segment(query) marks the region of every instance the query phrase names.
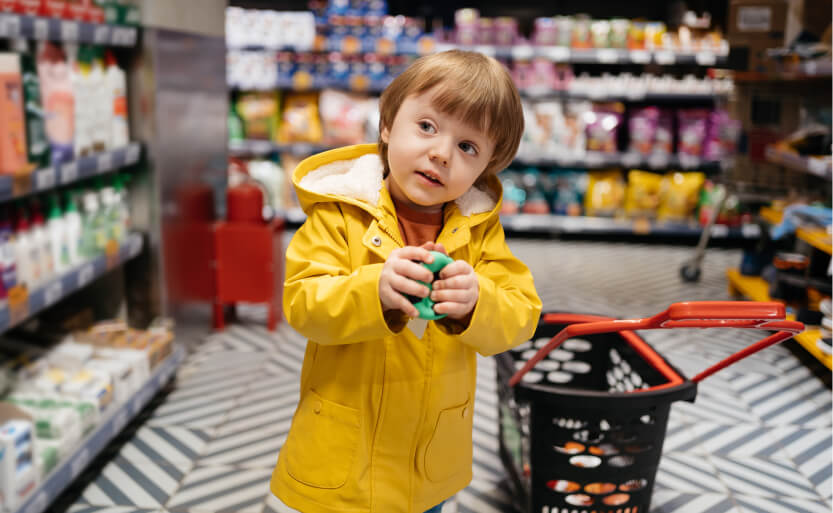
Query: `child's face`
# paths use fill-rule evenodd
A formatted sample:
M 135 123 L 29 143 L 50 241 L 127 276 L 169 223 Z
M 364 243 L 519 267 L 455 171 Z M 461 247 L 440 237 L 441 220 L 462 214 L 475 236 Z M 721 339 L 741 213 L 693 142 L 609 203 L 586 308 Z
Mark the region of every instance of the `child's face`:
M 456 200 L 469 189 L 485 169 L 491 158 L 495 145 L 486 133 L 465 124 L 453 116 L 441 112 L 434 108 L 431 100 L 434 93 L 430 90 L 420 95 L 409 95 L 402 103 L 390 127 L 382 128 L 381 137 L 388 146 L 388 163 L 390 171 L 387 181 L 389 191 L 393 198 L 415 209 L 428 212 L 441 210 L 445 203 Z

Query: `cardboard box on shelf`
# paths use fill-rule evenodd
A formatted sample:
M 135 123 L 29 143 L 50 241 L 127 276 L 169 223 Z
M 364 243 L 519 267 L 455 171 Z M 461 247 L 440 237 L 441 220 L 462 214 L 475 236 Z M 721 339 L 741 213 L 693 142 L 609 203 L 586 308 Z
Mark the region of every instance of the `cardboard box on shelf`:
M 730 43 L 734 41 L 766 40 L 774 42 L 778 45 L 783 44 L 787 17 L 787 0 L 732 0 L 730 4 L 728 38 Z

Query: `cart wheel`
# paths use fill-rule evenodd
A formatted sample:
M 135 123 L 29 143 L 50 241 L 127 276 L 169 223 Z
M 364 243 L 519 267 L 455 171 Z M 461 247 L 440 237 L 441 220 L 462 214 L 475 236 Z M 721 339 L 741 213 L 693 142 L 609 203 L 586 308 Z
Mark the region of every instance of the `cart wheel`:
M 701 275 L 701 271 L 699 267 L 692 263 L 685 263 L 680 269 L 680 275 L 683 281 L 692 283 L 699 281 Z

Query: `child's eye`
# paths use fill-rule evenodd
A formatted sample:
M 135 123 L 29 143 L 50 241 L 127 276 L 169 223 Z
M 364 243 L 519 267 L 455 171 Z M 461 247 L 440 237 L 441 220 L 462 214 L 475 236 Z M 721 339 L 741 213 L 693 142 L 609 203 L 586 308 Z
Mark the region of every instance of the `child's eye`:
M 420 129 L 424 132 L 429 133 L 433 133 L 436 131 L 435 130 L 434 126 L 430 123 L 426 121 L 423 121 L 419 123 L 419 125 Z
M 475 146 L 470 143 L 466 142 L 463 142 L 458 145 L 460 149 L 467 153 L 471 155 L 477 155 L 477 150 Z

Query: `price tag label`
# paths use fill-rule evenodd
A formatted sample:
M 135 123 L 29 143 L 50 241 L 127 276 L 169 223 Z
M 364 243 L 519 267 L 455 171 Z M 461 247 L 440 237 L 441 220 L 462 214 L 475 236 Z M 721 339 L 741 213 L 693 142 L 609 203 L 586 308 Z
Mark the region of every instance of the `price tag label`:
M 635 167 L 639 166 L 639 165 L 642 160 L 642 156 L 638 153 L 631 152 L 623 154 L 621 161 L 624 167 Z
M 616 64 L 619 60 L 619 53 L 614 49 L 598 49 L 596 55 L 598 62 L 605 64 Z
M 565 62 L 570 60 L 570 51 L 568 47 L 560 46 L 551 46 L 543 48 L 543 56 L 549 59 L 554 62 Z
M 127 412 L 125 409 L 122 409 L 114 416 L 112 426 L 112 432 L 114 436 L 118 434 L 123 430 L 127 423 L 128 419 Z
M 644 218 L 638 218 L 633 221 L 632 229 L 634 234 L 645 235 L 651 233 L 652 228 L 651 223 L 648 219 Z
M 44 18 L 36 18 L 34 21 L 34 35 L 35 39 L 42 40 L 48 40 L 49 36 L 49 20 Z
M 742 237 L 749 239 L 754 239 L 760 237 L 761 233 L 759 225 L 755 224 L 745 224 L 741 226 Z
M 649 157 L 648 162 L 648 166 L 653 169 L 660 169 L 667 168 L 669 164 L 669 156 L 662 154 L 654 154 Z
M 676 63 L 676 56 L 673 51 L 667 50 L 661 50 L 655 52 L 654 56 L 657 64 L 664 65 L 672 65 Z
M 62 280 L 58 279 L 47 286 L 45 290 L 44 297 L 45 306 L 50 306 L 54 304 L 60 300 L 63 296 L 63 285 Z
M 56 183 L 56 173 L 54 168 L 51 167 L 38 170 L 35 173 L 35 185 L 37 190 L 41 191 L 54 188 Z
M 94 266 L 92 263 L 88 263 L 83 267 L 79 270 L 77 280 L 77 287 L 80 288 L 85 286 L 93 280 L 94 276 Z
M 135 235 L 130 237 L 129 242 L 129 253 L 131 257 L 134 257 L 140 253 L 142 249 L 143 243 L 143 239 L 139 235 Z
M 48 505 L 48 498 L 46 492 L 40 491 L 35 497 L 26 509 L 24 513 L 39 513 L 44 511 Z
M 532 59 L 534 55 L 534 51 L 532 46 L 526 45 L 519 45 L 511 47 L 511 55 L 514 60 L 528 60 Z
M 716 64 L 716 54 L 711 51 L 702 51 L 695 54 L 695 60 L 698 65 L 705 66 L 712 66 Z
M 648 64 L 651 60 L 651 56 L 649 52 L 644 50 L 634 50 L 630 52 L 630 58 L 632 62 L 639 64 Z
M 109 152 L 101 154 L 97 157 L 97 173 L 103 173 L 112 169 L 113 169 L 112 157 L 112 153 Z
M 140 145 L 136 144 L 131 144 L 127 147 L 126 158 L 126 164 L 132 164 L 139 161 L 140 153 Z
M 78 23 L 73 21 L 61 21 L 61 36 L 62 40 L 67 41 L 78 41 L 80 28 Z
M 597 152 L 587 152 L 585 159 L 586 165 L 589 167 L 599 167 L 605 164 L 605 157 L 603 153 Z
M 491 45 L 477 45 L 473 47 L 473 50 L 479 53 L 492 57 L 494 57 L 496 53 L 496 47 Z
M 72 461 L 70 465 L 71 473 L 74 480 L 87 465 L 90 461 L 91 456 L 89 449 L 85 447 L 78 452 L 75 457 Z
M 113 45 L 122 46 L 131 46 L 131 37 L 135 42 L 135 35 L 133 29 L 125 27 L 116 27 L 112 29 L 112 35 L 111 37 Z
M 106 260 L 108 269 L 111 269 L 115 267 L 119 264 L 119 245 L 117 241 L 112 239 L 107 242 L 105 249 Z
M 710 233 L 712 238 L 724 238 L 728 237 L 729 233 L 729 227 L 725 225 L 720 224 L 716 224 L 711 227 Z
M 61 183 L 64 184 L 72 182 L 78 179 L 78 162 L 72 162 L 66 163 L 61 166 Z
M 109 26 L 105 25 L 99 25 L 94 28 L 94 43 L 98 45 L 105 45 L 109 41 L 110 37 L 111 30 Z
M 10 38 L 16 38 L 20 36 L 21 28 L 21 19 L 17 16 L 11 15 L 8 15 L 0 17 L 0 35 Z
M 18 324 L 27 318 L 29 314 L 29 298 L 28 291 L 25 286 L 18 285 L 9 289 L 8 296 L 9 318 L 10 325 Z

